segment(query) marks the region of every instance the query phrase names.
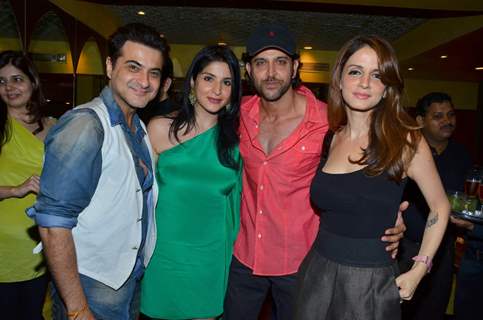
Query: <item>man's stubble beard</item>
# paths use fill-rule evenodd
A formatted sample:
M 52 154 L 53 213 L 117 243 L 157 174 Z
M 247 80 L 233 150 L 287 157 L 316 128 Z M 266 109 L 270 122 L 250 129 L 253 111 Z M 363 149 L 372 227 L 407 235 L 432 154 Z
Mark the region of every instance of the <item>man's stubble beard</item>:
M 292 79 L 291 79 L 283 84 L 275 93 L 276 94 L 269 95 L 271 96 L 265 94 L 262 83 L 267 80 L 262 80 L 260 86 L 252 77 L 251 79 L 253 86 L 260 97 L 266 101 L 270 102 L 274 102 L 279 100 L 290 88 L 292 84 Z

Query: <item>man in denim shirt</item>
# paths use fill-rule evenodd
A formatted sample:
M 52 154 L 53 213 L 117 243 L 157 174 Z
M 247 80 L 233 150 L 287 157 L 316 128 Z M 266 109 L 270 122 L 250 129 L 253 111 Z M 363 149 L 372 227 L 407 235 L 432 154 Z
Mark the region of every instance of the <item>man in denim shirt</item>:
M 153 172 L 154 164 L 151 150 L 144 126 L 136 114 L 137 109 L 145 107 L 155 96 L 159 89 L 164 47 L 159 35 L 153 28 L 139 24 L 132 24 L 119 28 L 109 39 L 109 56 L 105 62 L 109 84 L 98 97 L 63 116 L 47 137 L 44 168 L 41 177 L 41 189 L 36 203 L 28 211 L 29 216 L 33 217 L 38 225 L 47 261 L 54 280 L 54 319 L 136 319 L 139 302 L 139 281 L 154 249 L 155 237 L 154 205 L 156 200 L 156 185 Z

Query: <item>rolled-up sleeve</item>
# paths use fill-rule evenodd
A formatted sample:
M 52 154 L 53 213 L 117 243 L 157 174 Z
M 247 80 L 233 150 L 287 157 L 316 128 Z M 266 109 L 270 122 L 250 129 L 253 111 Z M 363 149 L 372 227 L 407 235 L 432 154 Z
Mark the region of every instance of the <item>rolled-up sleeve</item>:
M 44 164 L 40 180 L 40 191 L 34 205 L 27 209 L 27 215 L 34 219 L 39 226 L 46 227 L 52 227 L 73 228 L 77 223 L 77 217 L 89 204 L 98 184 L 102 166 L 102 146 L 104 134 L 101 122 L 93 110 L 87 109 L 76 109 L 64 115 L 49 133 L 45 141 L 45 151 Z

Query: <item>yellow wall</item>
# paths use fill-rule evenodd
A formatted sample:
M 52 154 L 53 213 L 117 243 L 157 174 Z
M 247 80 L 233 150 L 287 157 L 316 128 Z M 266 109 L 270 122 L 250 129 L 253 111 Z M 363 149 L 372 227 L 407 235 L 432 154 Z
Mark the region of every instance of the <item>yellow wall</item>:
M 121 19 L 112 13 L 110 9 L 107 6 L 84 1 L 72 0 L 48 0 L 78 20 L 97 32 L 107 39 L 122 23 Z
M 329 83 L 330 79 L 331 70 L 335 61 L 337 55 L 336 51 L 305 50 L 304 50 L 302 50 L 300 54 L 300 58 L 302 63 L 329 63 L 329 71 L 315 72 L 301 72 L 301 78 L 303 82 L 320 83 Z
M 174 44 L 170 44 L 171 51 L 170 54 L 172 58 L 174 66 L 174 73 L 175 77 L 184 77 L 190 65 L 192 60 L 198 51 L 205 47 L 201 45 L 194 45 Z
M 36 61 L 35 64 L 39 73 L 50 73 L 73 74 L 73 67 L 71 51 L 68 43 L 64 41 L 42 41 L 32 40 L 29 48 L 29 52 L 33 53 L 46 54 L 66 54 L 66 63 L 50 62 L 46 62 Z
M 42 54 L 66 54 L 66 63 L 54 62 L 50 62 L 34 61 L 39 73 L 50 73 L 73 74 L 73 66 L 70 48 L 68 43 L 64 41 L 46 41 L 32 40 L 28 52 Z M 91 41 L 87 41 L 81 53 L 77 69 L 77 73 L 80 74 L 103 75 L 104 71 L 103 67 L 104 61 L 103 62 L 96 42 L 92 40 Z M 20 43 L 17 39 L 3 38 L 0 41 L 0 51 L 9 50 L 21 51 Z
M 451 95 L 457 109 L 477 110 L 478 83 L 472 82 L 438 81 L 415 79 L 405 79 L 406 87 L 406 94 L 405 105 L 414 106 L 420 97 L 432 91 L 442 91 Z M 59 63 L 37 62 L 36 65 L 40 73 L 72 73 L 72 61 L 69 47 L 66 42 L 50 41 L 32 41 L 30 51 L 37 53 L 65 53 L 67 57 L 67 64 Z M 103 65 L 97 45 L 95 41 L 88 41 L 82 51 L 77 73 L 87 75 L 104 75 Z M 195 55 L 204 46 L 198 45 L 171 44 L 171 54 L 174 59 L 176 77 L 183 77 Z M 329 63 L 329 71 L 333 66 L 336 56 L 336 51 L 301 50 L 301 62 L 308 62 Z M 301 72 L 303 82 L 320 83 L 328 83 L 330 79 L 330 71 L 328 72 Z M 0 50 L 20 50 L 20 43 L 15 39 L 0 39 Z M 91 89 L 88 78 L 80 80 L 78 91 L 79 98 L 90 96 Z M 240 60 L 245 47 L 231 47 Z
M 199 45 L 170 44 L 171 50 L 170 54 L 173 59 L 175 72 L 175 77 L 184 77 L 190 65 L 192 60 L 199 50 L 200 50 L 205 46 Z M 331 67 L 336 57 L 336 51 L 301 50 L 301 59 L 302 63 L 306 62 L 315 63 L 315 62 L 322 63 L 329 63 L 330 68 Z M 330 78 L 330 71 L 328 72 L 302 72 L 301 75 L 302 80 L 306 82 L 321 83 L 328 83 Z M 245 51 L 245 47 L 231 47 L 236 56 L 240 59 Z
M 11 50 L 17 51 L 21 51 L 22 49 L 21 43 L 19 39 L 11 38 L 1 38 L 0 41 L 0 51 Z
M 85 43 L 84 47 L 81 52 L 77 68 L 77 74 L 104 75 L 104 61 L 103 61 L 97 44 L 94 40 L 90 40 Z
M 414 107 L 418 99 L 429 92 L 438 91 L 447 93 L 451 96 L 454 104 L 457 109 L 476 110 L 477 108 L 478 94 L 478 83 L 472 82 L 437 81 L 414 79 L 405 79 L 406 91 L 406 105 Z
M 184 77 L 194 57 L 201 49 L 205 47 L 204 45 L 196 45 L 174 44 L 170 44 L 171 50 L 170 55 L 172 58 L 174 66 L 174 71 L 175 77 Z M 243 47 L 230 47 L 236 55 L 239 60 L 246 48 Z
M 419 98 L 428 93 L 434 91 L 440 91 L 448 93 L 452 98 L 456 108 L 459 109 L 476 110 L 478 97 L 478 83 L 474 82 L 438 81 L 414 79 L 405 79 L 406 89 L 405 105 L 410 106 L 414 106 Z M 329 72 L 301 72 L 302 81 L 314 83 L 328 83 L 330 80 L 330 72 L 336 59 L 337 51 L 301 50 L 301 61 L 309 63 L 329 63 Z M 204 46 L 171 44 L 171 56 L 179 62 L 183 77 L 187 70 L 194 56 Z M 240 60 L 242 54 L 246 49 L 243 47 L 231 47 Z
M 100 76 L 92 75 L 78 75 L 76 79 L 76 105 L 82 104 L 92 100 L 93 97 L 99 95 L 100 91 L 105 83 L 105 78 Z
M 432 19 L 413 29 L 403 35 L 393 43 L 399 59 L 401 61 L 405 60 L 423 53 L 431 49 L 474 31 L 483 27 L 483 15 L 451 18 Z

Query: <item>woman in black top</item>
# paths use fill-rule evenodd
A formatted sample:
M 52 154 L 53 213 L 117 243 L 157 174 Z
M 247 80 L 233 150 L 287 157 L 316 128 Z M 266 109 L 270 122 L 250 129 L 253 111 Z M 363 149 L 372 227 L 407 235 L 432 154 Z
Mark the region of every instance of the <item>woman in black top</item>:
M 341 49 L 333 72 L 329 96 L 329 121 L 331 130 L 326 137 L 322 159 L 311 186 L 311 200 L 321 212 L 321 222 L 318 237 L 300 269 L 296 309 L 296 319 L 333 319 L 384 320 L 400 318 L 400 301 L 411 299 L 418 284 L 431 265 L 431 260 L 437 250 L 447 224 L 449 212 L 449 205 L 426 142 L 421 137 L 416 125 L 403 109 L 400 103 L 403 85 L 394 51 L 387 41 L 376 36 L 361 36 L 351 40 Z M 422 191 L 431 210 L 426 226 L 423 242 L 412 269 L 397 277 L 397 267 L 379 239 L 385 229 L 393 225 L 407 176 L 415 181 Z

